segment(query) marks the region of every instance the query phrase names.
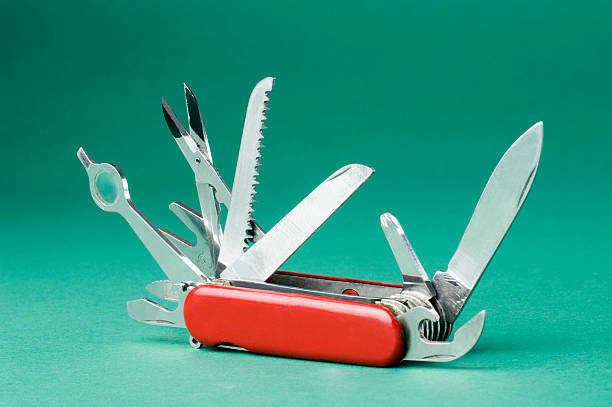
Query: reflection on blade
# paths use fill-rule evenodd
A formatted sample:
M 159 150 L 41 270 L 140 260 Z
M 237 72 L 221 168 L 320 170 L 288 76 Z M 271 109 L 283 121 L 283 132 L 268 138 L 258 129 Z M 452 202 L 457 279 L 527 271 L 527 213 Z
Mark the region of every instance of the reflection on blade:
M 373 169 L 363 165 L 353 164 L 344 167 L 333 174 L 314 190 L 256 243 L 223 271 L 221 278 L 264 281 L 269 277 L 312 235 L 373 173 Z
M 380 216 L 381 226 L 398 265 L 402 273 L 404 290 L 418 290 L 431 297 L 435 296 L 435 291 L 431 285 L 428 276 L 406 236 L 398 220 L 391 213 L 386 213 Z
M 525 199 L 533 181 L 538 166 L 543 136 L 542 123 L 540 122 L 533 126 L 513 144 L 501 159 L 490 178 L 482 194 L 457 250 L 453 256 L 446 272 L 438 272 L 434 277 L 433 282 L 441 302 L 444 307 L 451 322 L 455 320 L 513 221 Z
M 184 87 L 188 118 L 189 127 L 191 136 L 196 136 L 201 142 L 200 148 L 210 163 L 213 163 L 209 145 L 200 110 L 195 96 L 185 83 Z

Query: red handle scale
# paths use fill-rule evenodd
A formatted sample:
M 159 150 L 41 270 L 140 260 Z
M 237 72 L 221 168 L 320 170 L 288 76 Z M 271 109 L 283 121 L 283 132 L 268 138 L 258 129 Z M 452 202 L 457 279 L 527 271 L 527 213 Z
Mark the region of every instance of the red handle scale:
M 337 299 L 293 293 L 286 293 L 246 288 L 209 285 L 201 285 L 192 289 L 185 300 L 184 315 L 187 328 L 193 337 L 204 345 L 232 344 L 256 353 L 315 360 L 375 366 L 388 366 L 398 363 L 404 355 L 405 349 L 401 325 L 387 309 L 376 305 Z

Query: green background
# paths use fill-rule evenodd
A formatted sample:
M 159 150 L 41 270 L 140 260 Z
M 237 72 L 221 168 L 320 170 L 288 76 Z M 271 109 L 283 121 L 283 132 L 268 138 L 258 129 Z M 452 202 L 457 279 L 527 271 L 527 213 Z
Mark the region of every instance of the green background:
M 87 1 L 41 2 L 4 0 L 0 6 L 0 133 L 3 143 L 0 152 L 0 272 L 0 405 L 383 405 L 611 405 L 610 282 L 612 82 L 612 7 L 609 2 L 483 2 L 248 2 Z M 296 271 L 396 282 L 401 278 L 379 226 L 379 214 L 389 211 L 398 217 L 430 275 L 447 264 L 462 234 L 485 182 L 504 151 L 533 123 L 544 120 L 544 146 L 539 171 L 527 202 L 459 320 L 460 325 L 481 309 L 488 309 L 484 334 L 472 353 L 449 364 L 408 363 L 385 369 L 268 357 L 236 351 L 194 350 L 187 345 L 187 331 L 141 325 L 126 316 L 125 301 L 145 296 L 144 285 L 165 276 L 120 216 L 101 212 L 90 197 L 86 175 L 75 153 L 83 145 L 95 161 L 117 163 L 129 179 L 133 201 L 157 225 L 190 236 L 166 206 L 175 199 L 197 208 L 193 176 L 165 125 L 159 102 L 163 95 L 184 121 L 182 84 L 187 81 L 200 101 L 216 167 L 231 186 L 248 96 L 255 82 L 267 75 L 275 75 L 255 216 L 267 230 L 335 169 L 351 161 L 371 165 L 377 173 L 283 268 Z

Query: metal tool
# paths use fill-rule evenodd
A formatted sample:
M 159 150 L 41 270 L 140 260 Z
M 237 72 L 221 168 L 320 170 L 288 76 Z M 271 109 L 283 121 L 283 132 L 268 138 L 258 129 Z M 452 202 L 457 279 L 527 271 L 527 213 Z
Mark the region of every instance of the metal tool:
M 134 319 L 148 324 L 187 328 L 191 336 L 189 342 L 193 347 L 230 345 L 265 354 L 377 366 L 390 366 L 402 360 L 440 362 L 453 360 L 467 353 L 477 342 L 484 328 L 485 311 L 481 311 L 455 332 L 453 339 L 449 341 L 454 323 L 526 198 L 537 170 L 542 143 L 542 123 L 537 123 L 520 137 L 505 153 L 488 181 L 462 239 L 446 270 L 437 272 L 430 280 L 397 219 L 388 212 L 380 217 L 382 229 L 402 274 L 402 285 L 282 271 L 277 270 L 374 172 L 371 168 L 356 163 L 343 167 L 330 176 L 265 234 L 253 218 L 253 205 L 268 97 L 274 78 L 265 78 L 256 85 L 249 99 L 236 171 L 231 192 L 214 166 L 202 117 L 194 94 L 185 86 L 189 132 L 180 122 L 166 102 L 162 101 L 164 117 L 181 151 L 194 172 L 201 213 L 175 201 L 169 207 L 197 238 L 192 243 L 167 230 L 155 227 L 131 202 L 125 178 L 116 166 L 94 163 L 81 148 L 77 154 L 89 176 L 92 198 L 103 210 L 117 212 L 125 218 L 154 257 L 169 279 L 151 282 L 146 288 L 153 296 L 177 305 L 172 309 L 146 298 L 127 302 L 128 314 Z M 224 227 L 220 223 L 220 205 L 229 209 Z
M 374 172 L 371 168 L 361 165 L 354 164 L 343 167 L 330 176 L 289 213 L 275 226 L 247 251 L 236 258 L 221 274 L 221 278 L 239 280 L 246 280 L 265 281 L 332 215 L 369 177 Z
M 90 159 L 83 148 L 79 148 L 77 155 L 88 173 L 91 195 L 98 206 L 105 211 L 115 212 L 119 214 L 126 220 L 155 259 L 169 279 L 175 281 L 204 282 L 210 280 L 163 235 L 135 206 L 131 200 L 127 182 L 121 171 L 116 166 L 106 163 L 99 164 Z
M 249 100 L 240 148 L 232 192 L 232 202 L 229 208 L 224 231 L 225 235 L 217 263 L 217 275 L 221 274 L 225 267 L 232 262 L 248 248 L 248 239 L 253 238 L 252 225 L 253 200 L 256 190 L 260 151 L 264 125 L 266 104 L 268 97 L 267 93 L 271 91 L 274 82 L 273 78 L 265 78 L 256 85 Z
M 490 178 L 477 204 L 476 208 L 456 251 L 450 261 L 446 272 L 439 271 L 434 275 L 433 282 L 446 317 L 449 322 L 455 321 L 512 223 L 527 196 L 535 176 L 540 158 L 543 134 L 543 126 L 540 121 L 526 131 L 509 149 L 501 159 Z
M 434 297 L 436 293 L 432 285 L 426 272 L 421 264 L 397 219 L 391 213 L 384 213 L 380 218 L 382 228 L 398 265 L 402 273 L 403 283 L 403 292 L 420 291 L 429 298 Z
M 189 126 L 189 133 L 184 127 L 164 99 L 162 99 L 162 109 L 168 126 L 181 151 L 195 174 L 196 187 L 202 212 L 207 216 L 202 216 L 192 209 L 181 203 L 171 203 L 170 208 L 196 236 L 196 243 L 192 244 L 165 229 L 161 230 L 195 263 L 212 279 L 216 276 L 217 261 L 223 236 L 220 224 L 220 204 L 230 208 L 231 196 L 229 188 L 214 166 L 207 137 L 202 118 L 196 98 L 188 87 L 184 84 Z M 256 114 L 256 109 L 263 109 L 264 98 L 259 95 L 266 91 L 268 85 L 271 91 L 272 78 L 266 78 L 255 88 L 260 92 L 253 92 L 252 100 L 258 100 L 258 104 L 250 102 L 245 128 L 256 120 L 251 117 Z M 256 242 L 264 233 L 256 222 L 250 221 L 249 239 Z

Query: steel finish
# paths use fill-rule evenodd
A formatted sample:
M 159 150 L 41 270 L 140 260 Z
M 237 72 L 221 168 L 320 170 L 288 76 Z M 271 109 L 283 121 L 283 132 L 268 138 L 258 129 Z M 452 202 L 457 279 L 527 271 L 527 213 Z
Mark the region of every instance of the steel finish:
M 282 219 L 248 250 L 240 256 L 221 273 L 221 277 L 227 279 L 235 279 L 265 281 L 323 224 L 373 173 L 373 169 L 363 165 L 353 164 L 341 168 L 329 177 Z
M 478 202 L 473 215 L 455 253 L 451 259 L 446 272 L 438 272 L 434 275 L 433 283 L 438 293 L 440 301 L 451 323 L 456 319 L 519 211 L 529 191 L 536 173 L 540 157 L 544 127 L 540 121 L 526 131 L 506 152 L 493 172 Z
M 224 236 L 217 263 L 216 274 L 220 275 L 223 270 L 246 250 L 249 240 L 253 238 L 253 216 L 252 218 L 254 196 L 256 192 L 255 187 L 257 180 L 261 143 L 263 137 L 266 103 L 269 99 L 267 93 L 272 90 L 274 78 L 269 77 L 260 81 L 255 87 L 249 100 L 232 191 L 232 201 L 229 207 L 224 230 Z
M 172 309 L 145 298 L 126 303 L 129 316 L 138 321 L 154 325 L 189 328 L 191 347 L 214 346 L 230 342 L 260 353 L 351 363 L 385 366 L 404 360 L 440 362 L 454 360 L 469 351 L 479 339 L 484 325 L 485 311 L 480 312 L 455 332 L 453 340 L 447 341 L 456 319 L 525 200 L 537 170 L 542 143 L 542 123 L 535 124 L 517 140 L 503 156 L 487 183 L 457 250 L 450 261 L 446 271 L 440 271 L 430 280 L 397 219 L 387 212 L 380 219 L 383 231 L 402 274 L 402 284 L 387 283 L 276 271 L 373 173 L 373 169 L 359 164 L 348 165 L 335 172 L 265 234 L 251 216 L 268 91 L 272 90 L 273 78 L 265 78 L 256 85 L 249 100 L 232 193 L 214 166 L 207 136 L 196 99 L 188 86 L 184 87 L 189 126 L 188 132 L 163 99 L 162 104 L 165 119 L 181 151 L 194 172 L 202 214 L 179 202 L 172 203 L 169 208 L 196 235 L 194 244 L 152 224 L 131 201 L 126 179 L 116 165 L 93 162 L 82 148 L 76 153 L 87 171 L 92 198 L 101 209 L 122 214 L 169 279 L 151 282 L 146 288 L 155 297 L 177 305 Z M 229 209 L 224 231 L 221 227 L 219 216 L 221 204 Z M 247 239 L 255 242 L 250 248 Z
M 209 281 L 208 277 L 200 271 L 196 265 L 179 251 L 136 207 L 131 200 L 126 179 L 116 166 L 106 163 L 99 164 L 91 160 L 84 149 L 80 148 L 77 153 L 78 157 L 86 169 L 89 178 L 91 195 L 97 205 L 103 210 L 118 213 L 126 220 L 168 277 L 174 281 L 193 281 L 198 282 Z M 113 193 L 105 193 L 104 189 L 109 188 Z

